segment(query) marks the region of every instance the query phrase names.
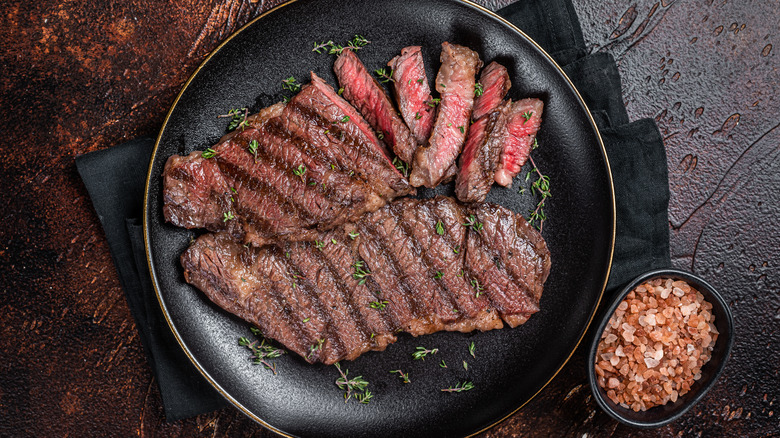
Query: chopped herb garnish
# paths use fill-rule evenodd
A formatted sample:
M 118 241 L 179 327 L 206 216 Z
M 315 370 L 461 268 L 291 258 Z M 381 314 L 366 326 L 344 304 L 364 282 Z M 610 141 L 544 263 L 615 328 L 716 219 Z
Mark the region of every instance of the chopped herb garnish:
M 453 387 L 445 388 L 447 389 L 443 389 L 440 391 L 453 393 L 454 392 L 461 392 L 470 390 L 474 388 L 474 384 L 473 383 L 469 381 L 464 381 L 466 382 L 460 382 Z
M 442 360 L 439 365 L 442 368 L 447 368 L 446 362 L 443 360 Z
M 409 165 L 397 157 L 395 157 L 392 162 L 392 163 L 399 172 L 405 177 L 407 177 L 409 172 Z
M 301 87 L 301 84 L 297 82 L 293 75 L 288 78 L 282 80 L 282 88 L 287 91 L 296 92 L 300 91 Z
M 248 150 L 254 157 L 256 162 L 257 158 L 257 152 L 259 144 L 257 140 L 254 139 L 249 142 L 248 146 Z
M 422 84 L 424 82 L 423 78 L 418 78 L 416 82 L 420 84 Z
M 369 382 L 359 376 L 353 378 L 349 378 L 348 375 L 349 370 L 342 370 L 338 362 L 334 364 L 339 372 L 340 376 L 335 382 L 338 388 L 345 391 L 344 395 L 345 403 L 353 396 L 361 403 L 367 403 L 374 396 L 368 391 L 366 391 Z
M 459 254 L 460 250 L 460 245 L 456 245 L 453 249 L 453 253 L 455 254 Z
M 295 169 L 293 169 L 293 173 L 297 176 L 299 176 L 303 179 L 304 174 L 306 173 L 307 169 L 305 165 L 301 164 Z
M 484 91 L 483 88 L 482 84 L 478 82 L 476 82 L 474 88 L 474 93 L 475 97 L 478 97 L 482 95 Z
M 441 221 L 439 219 L 435 225 L 435 229 L 437 234 L 439 235 L 443 235 L 444 233 L 444 227 Z
M 354 240 L 358 237 L 360 233 L 357 231 L 353 230 L 348 233 L 348 236 L 353 240 Z
M 308 317 L 304 319 L 303 320 L 304 323 L 308 323 L 310 321 L 310 317 Z
M 415 348 L 417 349 L 416 350 L 412 355 L 412 356 L 414 360 L 418 360 L 420 359 L 425 360 L 426 356 L 429 354 L 435 354 L 439 351 L 438 348 L 430 349 L 426 349 L 425 347 L 419 346 Z
M 379 310 L 384 310 L 389 303 L 390 302 L 386 300 L 382 300 L 380 301 L 374 301 L 369 304 L 371 308 Z M 360 280 L 363 281 L 364 283 L 364 280 Z M 358 283 L 361 284 L 363 283 Z
M 534 140 L 532 144 L 532 150 L 537 149 L 539 145 L 538 144 L 537 138 L 534 138 Z
M 464 359 L 463 362 L 462 362 L 464 370 L 468 371 L 468 364 Z
M 459 126 L 458 129 L 459 129 L 461 133 L 465 133 L 465 127 L 463 126 Z
M 389 73 L 386 68 L 380 68 L 382 69 L 378 69 L 374 70 L 374 73 L 379 77 L 379 81 L 382 83 L 386 83 L 394 80 L 392 77 L 393 73 L 393 69 L 389 69 Z
M 315 248 L 316 248 L 321 251 L 324 247 L 325 246 L 325 242 L 317 240 L 315 240 L 314 243 Z
M 422 118 L 422 114 L 420 112 L 416 112 L 415 115 L 415 120 L 420 120 L 418 119 Z
M 475 358 L 475 343 L 472 341 L 469 346 L 468 350 L 470 355 Z
M 335 238 L 331 238 L 331 243 L 336 244 L 338 243 Z
M 347 115 L 346 115 L 340 119 L 340 122 L 344 123 L 350 120 L 350 117 Z
M 367 277 L 371 275 L 371 271 L 368 268 L 363 260 L 357 260 L 353 265 L 355 271 L 353 274 L 353 278 L 357 280 L 359 285 L 363 285 L 367 281 Z M 372 307 L 377 308 L 374 307 L 372 302 Z
M 465 226 L 470 228 L 475 231 L 479 232 L 483 229 L 483 225 L 481 222 L 477 221 L 476 217 L 472 214 L 467 219 L 466 223 L 462 224 Z
M 317 343 L 313 344 L 309 349 L 310 350 L 308 356 L 307 354 L 307 358 L 311 358 L 314 354 L 316 352 L 322 349 L 323 343 L 324 345 L 325 339 L 323 338 L 319 339 L 318 339 Z
M 521 115 L 523 116 L 525 120 L 524 123 L 526 122 L 532 117 L 533 113 L 534 112 L 525 112 Z
M 479 281 L 477 279 L 473 279 L 470 281 L 472 288 L 476 291 L 475 298 L 477 298 L 483 293 L 484 287 L 480 285 Z
M 214 149 L 210 148 L 207 148 L 206 150 L 202 152 L 202 157 L 206 159 L 208 159 L 212 158 L 217 155 L 217 153 Z
M 436 106 L 440 103 L 441 99 L 439 98 L 431 98 L 430 100 L 426 101 L 426 104 L 431 107 L 435 107 Z
M 437 271 L 434 275 L 433 278 L 436 279 L 441 279 L 444 275 L 441 271 Z
M 223 222 L 228 222 L 226 221 L 231 220 L 235 219 L 235 217 L 232 211 L 228 211 L 223 214 Z
M 389 372 L 391 373 L 398 374 L 399 376 L 405 384 L 410 383 L 410 379 L 409 378 L 408 373 L 404 373 L 402 370 L 398 369 L 399 370 L 393 370 Z
M 343 93 L 344 91 L 344 88 L 342 87 L 340 87 L 337 92 L 337 93 L 340 97 Z

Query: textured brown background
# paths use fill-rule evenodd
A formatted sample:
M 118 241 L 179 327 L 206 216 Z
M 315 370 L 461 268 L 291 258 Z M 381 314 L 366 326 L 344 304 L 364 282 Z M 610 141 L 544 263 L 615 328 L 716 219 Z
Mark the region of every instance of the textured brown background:
M 269 436 L 273 435 L 232 408 L 174 423 L 166 423 L 159 394 L 121 290 L 102 230 L 75 168 L 74 157 L 142 135 L 155 136 L 170 104 L 188 76 L 218 43 L 243 24 L 281 1 L 42 0 L 4 4 L 0 13 L 0 125 L 2 130 L 0 216 L 0 436 Z M 704 275 L 726 295 L 736 319 L 737 343 L 724 375 L 709 395 L 682 419 L 656 431 L 636 431 L 619 425 L 596 407 L 586 381 L 582 348 L 552 383 L 520 411 L 483 436 L 721 436 L 765 436 L 779 433 L 780 310 L 778 256 L 780 252 L 780 74 L 778 67 L 780 2 L 773 0 L 624 1 L 620 0 L 574 0 L 590 51 L 610 51 L 618 61 L 623 78 L 623 94 L 631 119 L 654 117 L 665 138 L 670 176 L 670 222 L 673 265 Z M 492 9 L 512 1 L 497 0 L 481 2 Z

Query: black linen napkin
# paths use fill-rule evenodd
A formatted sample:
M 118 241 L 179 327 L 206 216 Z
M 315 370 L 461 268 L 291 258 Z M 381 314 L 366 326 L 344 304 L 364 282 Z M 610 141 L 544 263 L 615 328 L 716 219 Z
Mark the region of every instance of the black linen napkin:
M 654 120 L 644 119 L 630 123 L 622 99 L 619 73 L 612 56 L 607 53 L 588 54 L 576 14 L 570 0 L 520 0 L 497 12 L 540 44 L 562 67 L 579 91 L 592 113 L 601 133 L 610 162 L 615 188 L 617 215 L 615 251 L 605 301 L 619 287 L 646 270 L 670 265 L 667 209 L 669 196 L 665 149 Z M 196 370 L 177 343 L 163 316 L 153 289 L 146 261 L 141 223 L 146 174 L 153 146 L 153 139 L 143 138 L 104 150 L 77 157 L 76 164 L 104 229 L 126 298 L 160 389 L 167 419 L 172 421 L 211 411 L 228 404 Z
M 88 191 L 107 238 L 111 254 L 132 315 L 136 323 L 142 343 L 160 390 L 167 420 L 171 421 L 186 418 L 227 406 L 228 402 L 214 389 L 196 369 L 177 342 L 164 317 L 152 285 L 144 248 L 142 220 L 146 175 L 155 141 L 150 138 L 139 138 L 114 147 L 76 157 L 76 167 Z

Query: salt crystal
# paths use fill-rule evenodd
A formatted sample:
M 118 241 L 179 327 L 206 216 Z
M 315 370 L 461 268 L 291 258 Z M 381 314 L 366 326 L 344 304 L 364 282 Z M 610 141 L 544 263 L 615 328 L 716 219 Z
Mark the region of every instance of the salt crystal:
M 656 351 L 655 349 L 654 359 L 658 360 L 659 362 L 664 356 L 664 354 L 663 349 L 657 349 Z
M 612 333 L 608 334 L 605 339 L 606 344 L 611 344 L 615 342 L 618 338 L 617 336 Z
M 672 291 L 673 294 L 678 297 L 681 297 L 685 295 L 685 292 L 681 289 L 677 287 L 675 287 Z
M 645 319 L 646 323 L 651 326 L 655 326 L 656 324 L 656 315 L 654 314 L 650 314 L 645 317 Z
M 649 368 L 653 368 L 659 365 L 660 363 L 660 361 L 653 358 L 651 358 L 647 357 L 649 358 L 644 358 L 644 362 L 647 367 Z
M 627 331 L 622 332 L 622 336 L 625 340 L 627 342 L 633 342 L 634 338 L 633 334 Z
M 611 365 L 613 366 L 617 366 L 619 364 L 620 358 L 617 356 L 612 356 L 609 360 Z
M 670 399 L 673 403 L 677 401 L 678 397 L 678 392 L 673 390 L 671 394 L 671 395 Z
M 608 386 L 608 388 L 617 388 L 620 383 L 620 381 L 616 378 L 612 377 L 610 378 L 609 379 L 607 384 Z
M 660 297 L 663 299 L 667 299 L 669 296 L 671 292 L 671 289 L 663 289 L 660 293 Z
M 624 357 L 626 356 L 624 352 L 623 347 L 622 345 L 618 345 L 618 346 L 615 350 L 614 354 L 619 357 Z

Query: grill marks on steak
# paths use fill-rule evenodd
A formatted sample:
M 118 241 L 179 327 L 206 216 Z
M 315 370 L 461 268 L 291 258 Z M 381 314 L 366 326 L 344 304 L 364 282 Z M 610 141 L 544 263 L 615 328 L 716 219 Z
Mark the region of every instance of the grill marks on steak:
M 400 118 L 384 88 L 371 75 L 357 56 L 352 50 L 343 50 L 334 63 L 334 71 L 343 90 L 343 96 L 358 109 L 368 123 L 377 131 L 382 133 L 384 138 L 391 146 L 396 155 L 407 163 L 411 161 L 412 155 L 417 147 L 417 143 L 409 129 Z
M 437 75 L 435 87 L 441 97 L 435 123 L 427 146 L 421 146 L 415 153 L 410 182 L 415 187 L 424 186 L 432 188 L 454 176 L 456 171 L 455 162 L 463 146 L 468 128 L 474 100 L 475 73 L 482 64 L 477 53 L 465 47 L 444 42 L 442 45 L 441 66 Z
M 424 145 L 429 137 L 434 122 L 435 110 L 424 65 L 420 46 L 412 46 L 402 49 L 401 53 L 386 64 L 391 68 L 394 92 L 401 115 L 408 126 L 418 145 Z M 412 149 L 407 158 L 401 157 L 405 162 L 410 163 L 413 156 L 414 149 Z
M 541 124 L 541 118 L 544 104 L 540 99 L 529 98 L 514 102 L 507 123 L 508 138 L 503 147 L 495 174 L 495 182 L 506 187 L 511 187 L 513 178 L 517 175 L 528 158 L 537 133 Z
M 425 200 L 400 199 L 368 215 L 356 223 L 318 234 L 314 242 L 289 242 L 257 248 L 242 246 L 224 233 L 202 235 L 181 257 L 186 280 L 200 289 L 214 302 L 228 311 L 257 325 L 267 337 L 275 339 L 310 362 L 334 363 L 343 359 L 352 359 L 369 350 L 383 350 L 395 340 L 397 331 L 404 330 L 416 336 L 440 330 L 468 331 L 501 328 L 504 321 L 513 327 L 523 322 L 537 310 L 542 288 L 550 269 L 549 253 L 540 235 L 519 216 L 501 207 L 487 204 L 465 207 L 446 197 Z M 479 232 L 463 225 L 470 214 L 484 225 Z M 356 278 L 354 264 L 359 261 L 370 275 Z M 346 234 L 355 231 L 360 233 L 354 240 Z
M 312 73 L 312 83 L 307 85 L 285 106 L 274 106 L 253 117 L 247 127 L 227 135 L 213 148 L 215 155 L 211 159 L 203 158 L 201 152 L 194 152 L 187 157 L 173 156 L 168 160 L 164 173 L 164 216 L 173 224 L 189 228 L 205 228 L 211 231 L 225 230 L 237 239 L 260 246 L 274 239 L 307 240 L 315 229 L 328 230 L 347 221 L 355 221 L 366 212 L 376 210 L 393 198 L 414 192 L 412 187 L 391 163 L 374 133 L 357 112 L 330 87 Z

